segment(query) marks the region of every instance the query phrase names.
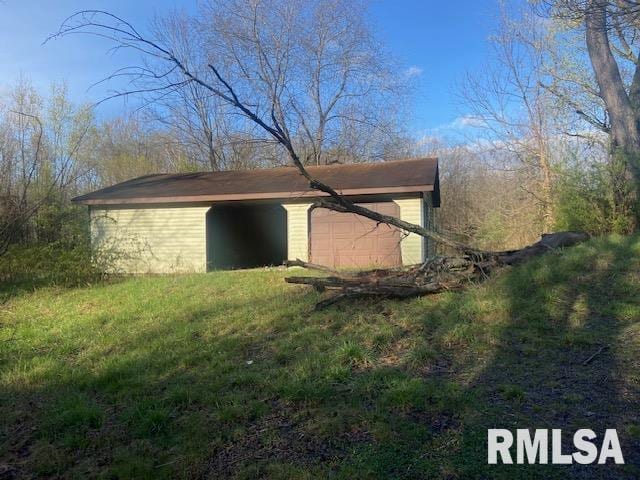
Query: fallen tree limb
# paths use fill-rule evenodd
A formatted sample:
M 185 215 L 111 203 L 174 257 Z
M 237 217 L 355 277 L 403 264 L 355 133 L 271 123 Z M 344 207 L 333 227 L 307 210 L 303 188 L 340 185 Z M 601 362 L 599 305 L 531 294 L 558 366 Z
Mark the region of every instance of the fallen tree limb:
M 569 247 L 587 240 L 590 236 L 583 232 L 572 232 L 568 231 L 542 235 L 541 240 L 531 245 L 518 250 L 514 250 L 503 252 L 499 252 L 495 254 L 500 262 L 504 264 L 511 265 L 545 253 L 551 250 L 555 250 L 559 248 Z
M 375 287 L 375 292 L 370 292 L 381 295 L 391 295 L 401 297 L 406 297 L 429 293 L 433 293 L 455 287 L 456 282 L 452 282 L 447 286 L 446 282 L 434 282 L 422 284 L 414 284 L 412 276 L 406 279 L 372 280 L 367 279 L 369 278 L 350 279 L 342 277 L 327 277 L 323 278 L 305 277 L 287 277 L 286 282 L 294 284 L 305 284 L 324 289 L 338 288 L 343 289 L 347 288 L 352 293 L 366 293 Z
M 321 199 L 313 203 L 311 208 L 324 208 L 343 213 L 353 213 L 373 220 L 380 224 L 385 224 L 394 226 L 406 232 L 413 233 L 430 239 L 440 244 L 461 252 L 470 253 L 481 253 L 481 252 L 454 240 L 433 230 L 387 215 L 368 209 L 352 202 L 348 199 L 339 195 L 331 188 L 311 178 L 310 186 L 331 195 L 333 199 Z M 295 160 L 294 164 L 298 165 Z
M 339 275 L 338 272 L 328 267 L 321 265 L 303 261 L 299 259 L 293 260 L 288 260 L 283 263 L 287 267 L 300 267 L 313 270 L 316 270 L 337 275 Z
M 603 345 L 594 353 L 585 360 L 581 365 L 586 366 L 590 363 L 599 355 L 605 350 L 608 348 L 606 345 Z
M 317 290 L 330 292 L 330 296 L 322 300 L 315 306 L 318 310 L 348 298 L 379 296 L 384 297 L 406 298 L 460 289 L 471 283 L 485 280 L 493 270 L 504 266 L 512 265 L 557 249 L 574 245 L 588 239 L 588 235 L 581 232 L 559 232 L 543 235 L 540 241 L 523 249 L 500 252 L 475 252 L 457 256 L 434 257 L 421 265 L 400 269 L 378 269 L 349 274 L 343 274 L 324 267 L 297 260 L 287 264 L 325 271 L 329 276 L 321 277 L 293 276 L 285 278 L 287 283 L 313 286 Z

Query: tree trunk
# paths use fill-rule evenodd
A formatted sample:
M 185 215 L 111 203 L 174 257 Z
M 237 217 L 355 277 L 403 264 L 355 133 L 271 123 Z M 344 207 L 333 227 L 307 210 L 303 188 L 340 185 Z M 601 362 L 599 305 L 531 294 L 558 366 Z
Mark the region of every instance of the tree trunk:
M 611 156 L 614 170 L 620 174 L 621 178 L 614 178 L 614 196 L 618 213 L 624 214 L 629 210 L 630 229 L 635 229 L 640 225 L 639 218 L 640 212 L 637 205 L 638 191 L 640 184 L 640 131 L 637 112 L 638 108 L 627 93 L 615 58 L 612 52 L 608 35 L 607 16 L 608 0 L 590 0 L 587 5 L 585 13 L 586 41 L 589 55 L 601 95 L 611 122 Z M 640 77 L 636 71 L 631 89 L 633 100 L 637 100 L 637 93 Z
M 496 268 L 520 263 L 532 258 L 558 249 L 575 245 L 588 239 L 588 234 L 581 232 L 559 232 L 543 235 L 540 241 L 523 249 L 501 252 L 465 255 L 450 257 L 436 257 L 419 266 L 390 270 L 380 269 L 355 273 L 336 272 L 324 267 L 300 261 L 288 262 L 288 266 L 300 266 L 325 272 L 328 276 L 323 277 L 295 276 L 285 278 L 287 283 L 309 285 L 321 292 L 327 292 L 328 296 L 315 305 L 318 310 L 347 298 L 362 297 L 385 297 L 406 298 L 460 289 L 474 282 L 483 281 Z
M 539 148 L 540 155 L 539 162 L 540 169 L 542 170 L 542 178 L 541 185 L 543 206 L 543 225 L 544 233 L 548 233 L 552 231 L 555 224 L 554 206 L 553 197 L 553 181 L 551 167 L 547 153 L 547 149 L 545 144 L 542 141 Z

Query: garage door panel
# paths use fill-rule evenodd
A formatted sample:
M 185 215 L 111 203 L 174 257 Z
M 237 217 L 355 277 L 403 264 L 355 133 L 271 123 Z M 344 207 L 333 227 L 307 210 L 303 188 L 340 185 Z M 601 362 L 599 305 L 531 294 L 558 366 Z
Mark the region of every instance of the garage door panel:
M 331 225 L 327 223 L 323 223 L 319 222 L 316 226 L 316 235 L 326 235 L 330 234 L 331 229 Z
M 365 223 L 358 220 L 357 223 L 354 223 L 354 229 L 355 233 L 362 234 L 366 234 L 373 231 L 377 234 L 379 234 L 383 231 L 381 228 L 373 226 L 369 223 Z
M 341 221 L 337 221 L 333 223 L 332 228 L 333 233 L 338 235 L 342 234 L 351 235 L 355 231 L 353 223 L 345 221 L 342 218 Z
M 320 255 L 313 261 L 321 265 L 327 265 L 332 264 L 332 256 L 330 255 Z
M 399 214 L 399 208 L 395 203 L 393 208 L 383 208 L 379 213 L 385 214 L 386 215 L 390 215 L 394 216 Z
M 377 225 L 376 222 L 354 214 L 349 214 L 331 211 L 324 209 L 315 209 L 311 212 L 310 225 L 310 250 L 312 262 L 333 267 L 350 267 L 397 266 L 401 265 L 400 243 L 401 235 L 398 229 L 384 225 Z M 394 202 L 383 202 L 362 205 L 370 209 L 386 215 L 399 216 L 399 208 Z
M 399 233 L 398 229 L 386 226 L 381 226 L 378 230 L 378 234 L 379 238 L 396 238 L 400 236 Z
M 336 251 L 349 251 L 354 250 L 354 240 L 349 238 L 344 239 L 338 238 L 334 238 L 329 249 Z
M 363 238 L 355 240 L 352 244 L 356 251 L 371 251 L 376 248 L 376 243 L 377 245 L 376 239 L 370 238 Z
M 394 252 L 395 254 L 395 250 L 398 249 L 398 242 L 394 239 L 389 239 L 389 241 L 379 241 L 377 247 L 380 250 L 387 252 Z M 392 255 L 390 254 L 385 254 L 388 255 Z

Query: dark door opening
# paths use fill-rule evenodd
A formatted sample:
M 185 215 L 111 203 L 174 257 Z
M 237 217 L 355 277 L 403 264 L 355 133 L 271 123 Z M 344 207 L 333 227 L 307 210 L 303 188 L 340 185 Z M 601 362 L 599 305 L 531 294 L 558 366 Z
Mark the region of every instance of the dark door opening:
M 283 264 L 287 257 L 287 217 L 285 209 L 281 205 L 264 204 L 262 205 L 214 205 L 207 213 L 206 223 L 207 247 L 207 270 L 234 269 L 240 269 Z

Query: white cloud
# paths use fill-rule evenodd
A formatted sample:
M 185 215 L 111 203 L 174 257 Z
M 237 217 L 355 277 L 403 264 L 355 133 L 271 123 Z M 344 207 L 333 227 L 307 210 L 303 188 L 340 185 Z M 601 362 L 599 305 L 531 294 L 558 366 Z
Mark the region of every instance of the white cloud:
M 412 65 L 404 71 L 405 76 L 408 78 L 412 78 L 421 76 L 423 72 L 423 69 L 417 66 L 413 65 Z
M 448 123 L 435 127 L 433 131 L 462 131 L 482 127 L 484 123 L 482 118 L 476 116 L 470 115 L 464 115 L 456 118 L 452 121 Z
M 450 121 L 425 130 L 418 134 L 417 144 L 423 147 L 427 145 L 433 145 L 437 143 L 452 145 L 470 144 L 483 137 L 486 131 L 482 128 L 485 124 L 484 120 L 480 117 L 468 114 L 457 117 Z
M 427 133 L 418 136 L 415 141 L 417 146 L 422 148 L 430 146 L 435 145 L 441 142 L 441 137 Z

